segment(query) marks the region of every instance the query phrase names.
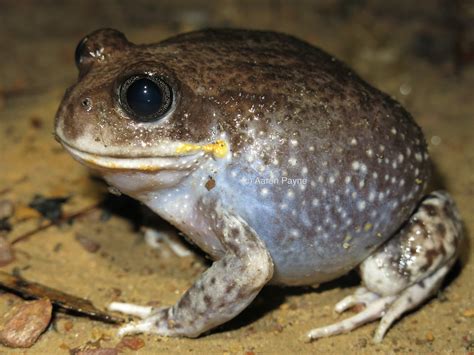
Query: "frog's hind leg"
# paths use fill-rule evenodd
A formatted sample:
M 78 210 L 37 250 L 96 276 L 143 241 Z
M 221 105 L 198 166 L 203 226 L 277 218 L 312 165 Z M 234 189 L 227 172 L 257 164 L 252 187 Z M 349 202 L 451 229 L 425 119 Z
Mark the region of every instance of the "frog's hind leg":
M 444 278 L 456 260 L 462 236 L 462 224 L 458 213 L 453 201 L 447 193 L 442 191 L 436 191 L 425 198 L 405 226 L 392 238 L 377 251 L 363 262 L 359 269 L 364 286 L 360 288 L 352 295 L 345 298 L 336 305 L 335 310 L 339 313 L 357 304 L 364 304 L 367 308 L 354 316 L 332 325 L 311 330 L 308 334 L 310 340 L 347 332 L 371 321 L 382 318 L 374 337 L 374 342 L 380 342 L 391 325 L 404 313 L 418 306 L 438 290 Z

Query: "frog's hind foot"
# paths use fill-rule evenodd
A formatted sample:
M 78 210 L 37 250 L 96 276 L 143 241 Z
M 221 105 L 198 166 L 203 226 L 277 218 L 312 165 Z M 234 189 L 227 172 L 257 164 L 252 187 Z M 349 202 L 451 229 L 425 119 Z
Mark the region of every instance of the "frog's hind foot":
M 336 305 L 335 310 L 340 313 L 356 305 L 362 304 L 366 306 L 364 310 L 354 316 L 331 325 L 311 330 L 307 335 L 310 340 L 348 332 L 362 325 L 381 318 L 380 323 L 374 335 L 374 342 L 381 342 L 389 327 L 404 313 L 420 305 L 438 290 L 445 276 L 455 262 L 462 237 L 462 226 L 459 215 L 453 201 L 446 192 L 437 191 L 426 197 L 404 227 L 375 253 L 365 260 L 360 266 L 360 272 L 364 287 L 359 288 L 354 294 L 345 298 Z

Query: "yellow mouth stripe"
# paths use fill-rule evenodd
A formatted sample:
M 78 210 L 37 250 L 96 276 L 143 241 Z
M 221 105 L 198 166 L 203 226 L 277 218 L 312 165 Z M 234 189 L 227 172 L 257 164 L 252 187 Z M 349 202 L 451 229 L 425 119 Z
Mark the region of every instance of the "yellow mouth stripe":
M 226 156 L 228 149 L 227 143 L 223 140 L 217 140 L 216 142 L 203 145 L 188 143 L 184 143 L 177 147 L 176 152 L 177 154 L 183 153 L 187 153 L 201 150 L 208 153 L 212 153 L 216 158 L 222 158 Z

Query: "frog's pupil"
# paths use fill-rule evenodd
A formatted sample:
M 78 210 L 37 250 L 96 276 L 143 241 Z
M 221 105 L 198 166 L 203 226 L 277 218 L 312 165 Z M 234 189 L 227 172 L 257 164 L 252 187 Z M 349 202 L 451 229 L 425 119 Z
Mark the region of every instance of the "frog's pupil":
M 152 80 L 145 78 L 140 78 L 142 79 L 135 80 L 128 88 L 126 95 L 127 101 L 130 108 L 137 116 L 142 117 L 153 115 L 161 109 L 163 101 L 163 93 L 160 87 Z

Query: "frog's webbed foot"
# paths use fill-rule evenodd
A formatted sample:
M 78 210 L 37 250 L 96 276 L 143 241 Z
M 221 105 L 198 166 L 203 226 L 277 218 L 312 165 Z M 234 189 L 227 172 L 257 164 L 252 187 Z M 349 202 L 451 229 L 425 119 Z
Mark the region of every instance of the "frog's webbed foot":
M 159 308 L 143 307 L 130 304 L 118 303 L 111 304 L 111 309 L 117 311 L 141 317 L 142 320 L 125 325 L 119 330 L 119 335 L 135 333 L 150 333 L 167 336 L 178 336 L 195 337 L 233 318 L 248 306 L 265 284 L 269 281 L 273 274 L 273 263 L 271 257 L 262 241 L 243 219 L 216 205 L 209 208 L 214 215 L 213 220 L 215 224 L 211 226 L 212 231 L 220 240 L 226 252 L 224 256 L 213 264 L 184 294 L 174 306 L 169 308 Z
M 405 226 L 373 255 L 366 259 L 360 266 L 360 273 L 365 287 L 361 287 L 352 295 L 345 298 L 336 305 L 335 309 L 339 314 L 355 305 L 362 304 L 366 306 L 364 310 L 354 316 L 331 325 L 311 330 L 307 335 L 310 340 L 342 333 L 346 333 L 362 325 L 381 318 L 380 323 L 374 335 L 374 342 L 380 342 L 391 325 L 404 313 L 420 305 L 438 290 L 445 276 L 455 261 L 462 236 L 462 227 L 459 215 L 453 202 L 447 193 L 438 191 L 426 197 Z

